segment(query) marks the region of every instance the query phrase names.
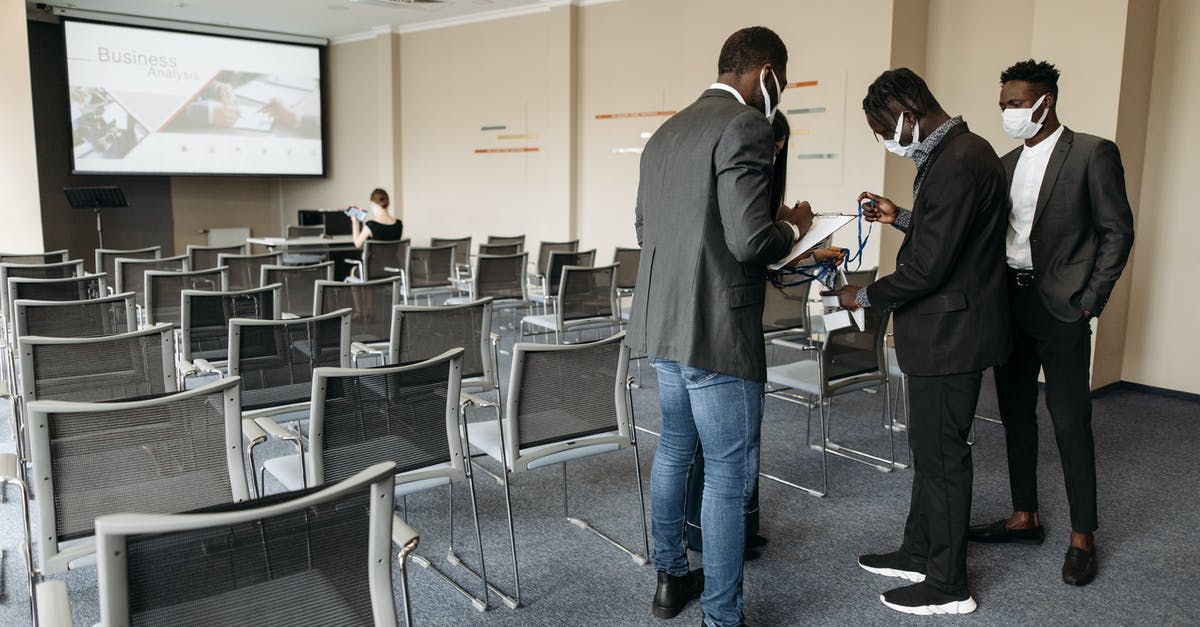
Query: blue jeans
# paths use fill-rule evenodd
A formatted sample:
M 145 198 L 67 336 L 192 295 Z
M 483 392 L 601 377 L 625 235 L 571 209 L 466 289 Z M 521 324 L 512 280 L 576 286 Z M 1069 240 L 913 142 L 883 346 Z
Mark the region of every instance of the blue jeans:
M 759 446 L 763 404 L 764 384 L 656 358 L 663 424 L 651 474 L 652 520 L 655 568 L 676 576 L 687 574 L 689 566 L 684 540 L 686 483 L 698 442 L 702 445 L 705 468 L 701 515 L 705 587 L 701 600 L 707 624 L 713 627 L 733 626 L 741 623 L 743 604 L 742 593 L 745 508 L 756 484 L 759 462 Z

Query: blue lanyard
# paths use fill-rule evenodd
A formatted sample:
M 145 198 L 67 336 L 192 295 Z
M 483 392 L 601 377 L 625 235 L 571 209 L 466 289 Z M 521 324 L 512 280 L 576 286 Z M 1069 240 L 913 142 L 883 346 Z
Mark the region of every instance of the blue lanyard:
M 873 223 L 870 223 L 865 238 L 863 235 L 862 225 L 864 221 L 862 208 L 863 204 L 861 201 L 858 205 L 857 235 L 858 249 L 852 256 L 847 249 L 846 266 L 849 270 L 849 263 L 856 263 L 854 270 L 860 269 L 862 264 L 865 248 L 873 229 Z M 864 202 L 874 203 L 874 201 L 869 199 Z

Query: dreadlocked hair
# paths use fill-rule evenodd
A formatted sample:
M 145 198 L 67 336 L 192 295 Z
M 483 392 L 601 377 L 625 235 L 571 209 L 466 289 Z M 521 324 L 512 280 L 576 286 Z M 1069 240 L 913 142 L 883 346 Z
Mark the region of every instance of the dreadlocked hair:
M 885 71 L 870 85 L 863 101 L 863 109 L 867 116 L 882 125 L 887 125 L 888 121 L 884 114 L 891 111 L 896 104 L 903 110 L 910 111 L 919 118 L 924 117 L 928 112 L 940 110 L 941 106 L 933 96 L 924 80 L 910 69 L 904 67 Z

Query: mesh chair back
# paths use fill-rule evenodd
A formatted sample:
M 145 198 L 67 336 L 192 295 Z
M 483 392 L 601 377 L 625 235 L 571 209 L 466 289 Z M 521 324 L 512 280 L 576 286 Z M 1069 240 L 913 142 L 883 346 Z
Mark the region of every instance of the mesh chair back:
M 0 263 L 0 314 L 8 321 L 10 313 L 11 296 L 9 292 L 9 279 L 14 278 L 60 279 L 75 277 L 83 274 L 81 259 L 67 262 L 48 264 L 30 264 Z
M 315 286 L 314 309 L 318 315 L 325 314 L 345 308 L 352 309 L 354 313 L 350 328 L 351 341 L 372 344 L 387 343 L 390 336 L 393 307 L 399 303 L 401 293 L 400 276 L 355 283 L 331 281 L 318 281 Z
M 349 337 L 351 310 L 343 309 L 321 316 L 288 320 L 231 319 L 229 323 L 229 375 L 241 377 L 241 401 L 243 410 L 263 409 L 308 401 L 311 397 L 312 372 L 317 367 L 349 367 Z
M 142 259 L 116 258 L 115 263 L 116 268 L 115 283 L 116 292 L 134 292 L 136 305 L 145 307 L 145 272 L 150 270 L 159 271 L 176 271 L 180 272 L 188 270 L 186 254 L 173 257 Z
M 888 376 L 885 341 L 889 312 L 880 308 L 872 307 L 865 310 L 865 330 L 859 331 L 852 326 L 828 332 L 826 336 L 821 354 L 825 385 L 858 381 L 863 379 L 884 378 Z
M 523 252 L 523 244 L 518 243 L 508 244 L 486 244 L 480 243 L 478 255 L 513 255 Z
M 451 245 L 437 247 L 413 247 L 409 249 L 409 258 L 406 266 L 407 284 L 409 289 L 419 289 L 441 287 L 449 288 L 449 278 L 452 274 L 455 261 L 455 246 Z
M 324 224 L 320 225 L 310 225 L 306 226 L 288 225 L 286 229 L 286 239 L 292 239 L 306 237 L 315 237 L 324 235 L 325 231 Z
M 260 278 L 261 285 L 278 284 L 282 285 L 282 311 L 301 317 L 312 316 L 316 281 L 332 281 L 334 277 L 334 262 L 329 261 L 312 265 L 294 266 L 270 265 L 262 266 Z
M 628 349 L 622 345 L 623 332 L 600 341 L 570 345 L 519 343 L 514 346 L 506 413 L 505 440 L 509 460 L 516 468 L 532 461 L 528 448 L 553 443 L 571 443 L 587 436 L 616 432 L 611 442 L 623 447 L 629 444 L 629 412 L 626 379 L 628 371 Z
M 260 285 L 261 268 L 266 265 L 280 265 L 280 253 L 266 253 L 253 255 L 238 255 L 222 254 L 218 255 L 218 265 L 225 266 L 229 268 L 228 290 L 233 291 L 249 290 Z
M 243 255 L 247 254 L 246 245 L 217 246 L 210 246 L 188 245 L 185 250 L 189 260 L 189 268 L 194 271 L 199 270 L 204 270 L 220 266 L 218 260 L 219 254 Z
M 137 249 L 95 249 L 95 259 L 94 272 L 103 272 L 110 277 L 117 277 L 115 262 L 117 258 L 138 259 L 153 259 L 161 257 L 162 249 L 161 245 Z
M 525 235 L 507 236 L 500 236 L 488 235 L 487 245 L 511 245 L 515 244 L 520 245 L 523 247 L 525 243 Z
M 151 324 L 158 322 L 170 322 L 177 327 L 181 327 L 181 295 L 184 290 L 211 291 L 225 291 L 228 278 L 228 270 L 225 266 L 199 271 L 181 272 L 145 271 L 147 312 L 147 322 Z
M 222 363 L 228 359 L 228 324 L 230 319 L 237 318 L 260 319 L 280 319 L 281 285 L 275 284 L 248 290 L 220 292 L 209 292 L 185 290 L 181 293 L 182 315 L 181 353 L 184 360 L 189 361 L 199 358 Z
M 616 266 L 610 265 L 596 268 L 586 267 L 566 266 L 562 270 L 556 313 L 560 322 L 600 318 L 614 318 L 617 311 L 615 278 Z
M 136 329 L 132 292 L 94 299 L 66 301 L 29 300 L 14 300 L 15 320 L 15 332 L 18 337 L 29 335 L 53 337 L 93 337 L 126 333 Z
M 19 339 L 23 396 L 28 401 L 43 399 L 74 401 L 103 401 L 159 394 L 176 390 L 173 325 L 159 324 L 141 330 L 115 335 L 84 338 L 61 338 L 38 336 L 26 336 Z
M 635 286 L 640 261 L 641 251 L 639 248 L 623 248 L 619 247 L 615 249 L 614 258 L 614 263 L 618 264 L 618 268 L 616 282 L 618 290 L 632 290 Z
M 381 463 L 338 485 L 282 494 L 180 515 L 109 515 L 96 521 L 101 623 L 107 625 L 397 625 L 397 616 L 391 582 L 391 542 L 394 466 Z
M 809 298 L 810 290 L 815 281 L 807 281 L 798 285 L 786 287 L 778 287 L 768 282 L 765 287 L 763 318 L 764 333 L 777 333 L 788 330 L 799 329 L 807 330 L 811 328 L 809 309 Z
M 365 275 L 363 280 L 371 280 L 397 276 L 396 272 L 386 268 L 402 269 L 406 265 L 410 240 L 400 240 L 392 241 L 369 238 L 364 243 L 362 256 Z
M 458 422 L 461 347 L 425 361 L 405 365 L 363 369 L 320 368 L 314 374 L 312 419 L 310 425 L 310 472 L 317 484 L 343 480 L 377 462 L 395 462 L 397 474 L 447 464 L 457 478 L 464 478 L 464 459 Z M 448 469 L 444 466 L 433 472 L 446 477 Z
M 470 258 L 471 251 L 472 237 L 467 237 L 454 239 L 450 238 L 431 238 L 430 246 L 434 248 L 449 245 L 455 246 L 454 258 L 456 263 L 467 263 Z
M 14 253 L 0 252 L 0 263 L 36 264 L 37 265 L 60 263 L 68 261 L 69 250 L 64 249 L 42 253 Z
M 475 283 L 475 299 L 490 297 L 499 300 L 509 300 L 513 299 L 526 300 L 525 285 L 525 275 L 527 263 L 527 252 L 507 255 L 488 255 L 480 254 L 477 259 L 477 264 L 473 279 Z
M 562 269 L 567 266 L 592 267 L 595 262 L 595 249 L 587 251 L 553 251 L 549 254 L 549 258 L 545 269 L 547 281 L 547 286 L 550 296 L 558 295 L 559 281 L 562 275 Z
M 95 518 L 106 514 L 135 511 L 145 513 L 175 513 L 249 498 L 241 445 L 241 421 L 237 398 L 238 384 L 235 379 L 225 379 L 193 390 L 119 402 L 93 403 L 38 401 L 28 404 L 31 433 L 31 457 L 40 488 L 51 490 L 40 494 L 37 503 L 43 530 L 48 530 L 39 541 L 43 566 L 55 563 L 60 543 L 93 535 Z
M 878 273 L 878 268 L 870 268 L 854 271 L 846 271 L 845 274 L 847 283 L 852 285 L 861 286 L 866 286 L 875 281 Z
M 552 252 L 574 252 L 578 250 L 579 244 L 579 239 L 566 242 L 540 242 L 537 263 L 537 272 L 551 277 L 549 267 Z
M 486 298 L 466 304 L 428 307 L 398 306 L 394 308 L 389 347 L 389 363 L 400 364 L 428 359 L 455 348 L 465 349 L 461 363 L 462 379 L 482 377 L 485 390 L 494 387 L 494 359 L 490 338 L 492 299 Z
M 7 280 L 7 289 L 3 291 L 7 299 L 0 308 L 0 314 L 12 323 L 9 314 L 13 311 L 12 302 L 19 299 L 46 301 L 74 301 L 98 298 L 106 293 L 106 278 L 102 275 L 86 275 L 86 276 L 57 279 L 11 278 Z

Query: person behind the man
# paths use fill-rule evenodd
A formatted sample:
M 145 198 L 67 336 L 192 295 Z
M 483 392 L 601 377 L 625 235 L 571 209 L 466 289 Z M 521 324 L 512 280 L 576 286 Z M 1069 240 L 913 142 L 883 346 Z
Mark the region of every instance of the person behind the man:
M 1003 168 L 993 149 L 958 117 L 951 118 L 938 103 L 922 79 L 906 67 L 882 73 L 869 88 L 862 104 L 871 130 L 882 137 L 887 150 L 916 161 L 913 210 L 900 210 L 891 200 L 865 191 L 860 197 L 866 219 L 892 224 L 905 233 L 896 261 L 896 271 L 866 287 L 846 286 L 837 292 L 843 308 L 878 307 L 894 312 L 895 345 L 899 366 L 908 377 L 910 416 L 909 434 L 914 470 L 910 509 L 900 550 L 885 554 L 863 555 L 858 564 L 872 573 L 903 578 L 916 583 L 885 592 L 880 599 L 891 609 L 913 614 L 959 614 L 973 612 L 977 605 L 968 588 L 966 557 L 973 470 L 968 440 L 984 370 L 1001 362 L 1010 349 L 1004 269 L 1004 236 L 1007 202 Z
M 752 27 L 733 33 L 720 50 L 717 81 L 692 104 L 665 122 L 647 142 L 641 160 L 635 224 L 642 251 L 626 342 L 635 350 L 654 359 L 664 421 L 651 476 L 654 563 L 659 575 L 651 613 L 660 618 L 674 618 L 690 599 L 700 596 L 707 626 L 736 626 L 743 621 L 742 590 L 745 508 L 756 482 L 766 362 L 762 323 L 767 265 L 782 259 L 813 222 L 807 202 L 783 208 L 773 220 L 770 193 L 773 149 L 772 119 L 786 81 L 787 50 L 780 38 L 768 28 Z M 690 571 L 684 536 L 686 482 L 696 446 L 703 442 L 705 477 L 702 502 L 703 568 Z
M 1061 573 L 1065 583 L 1084 586 L 1096 576 L 1098 562 L 1092 533 L 1098 528 L 1095 457 L 1090 393 L 1091 318 L 1099 316 L 1126 263 L 1133 241 L 1133 219 L 1126 193 L 1123 167 L 1117 146 L 1109 140 L 1069 130 L 1057 118 L 1059 72 L 1051 63 L 1030 60 L 1013 65 L 1001 73 L 1000 106 L 1005 133 L 1025 143 L 1002 157 L 1012 203 L 1007 232 L 1008 287 L 1014 333 L 1014 349 L 1010 361 L 994 370 L 1000 413 L 1005 429 L 1013 514 L 1003 520 L 971 527 L 970 538 L 982 542 L 1043 543 L 1045 532 L 1038 515 L 1037 482 L 1038 432 L 1036 417 L 1039 369 L 1045 374 L 1047 404 L 1056 435 L 1065 480 L 1071 523 L 1069 546 Z

